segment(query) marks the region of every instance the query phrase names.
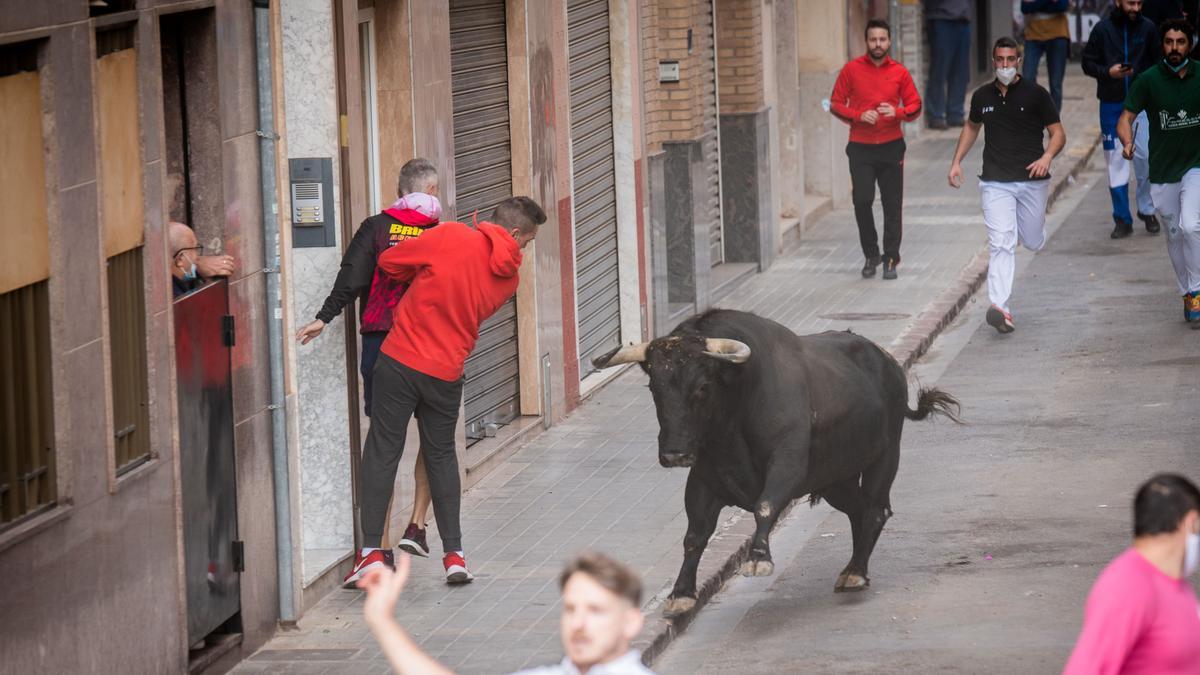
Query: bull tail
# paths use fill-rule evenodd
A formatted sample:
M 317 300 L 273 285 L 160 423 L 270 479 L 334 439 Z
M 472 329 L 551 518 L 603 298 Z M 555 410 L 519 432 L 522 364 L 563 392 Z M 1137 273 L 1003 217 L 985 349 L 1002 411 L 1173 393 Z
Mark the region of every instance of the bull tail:
M 906 407 L 904 413 L 908 419 L 916 421 L 923 421 L 932 414 L 945 416 L 957 423 L 962 424 L 960 417 L 961 405 L 956 398 L 937 388 L 921 388 L 918 395 L 917 408 L 913 410 Z

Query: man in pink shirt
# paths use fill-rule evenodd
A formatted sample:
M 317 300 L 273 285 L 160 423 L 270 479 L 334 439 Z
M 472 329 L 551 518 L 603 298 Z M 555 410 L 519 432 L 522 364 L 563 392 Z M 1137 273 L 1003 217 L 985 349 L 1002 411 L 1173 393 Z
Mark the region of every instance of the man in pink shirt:
M 1200 674 L 1200 603 L 1187 577 L 1194 573 L 1200 561 L 1200 488 L 1179 474 L 1161 474 L 1149 480 L 1137 492 L 1134 503 L 1134 544 L 1106 567 L 1091 590 L 1086 607 L 1082 631 L 1063 675 L 1106 674 L 1114 673 Z

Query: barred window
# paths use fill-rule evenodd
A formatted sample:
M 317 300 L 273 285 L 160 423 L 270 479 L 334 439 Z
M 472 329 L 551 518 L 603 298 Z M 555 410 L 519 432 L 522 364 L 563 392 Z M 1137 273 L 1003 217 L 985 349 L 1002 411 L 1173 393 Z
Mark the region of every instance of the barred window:
M 0 532 L 23 519 L 49 509 L 56 498 L 48 302 L 47 282 L 43 281 L 0 294 L 0 373 L 5 373 L 0 379 Z
M 0 250 L 0 532 L 19 522 L 51 508 L 57 498 L 51 378 L 51 351 L 48 290 L 49 252 L 39 64 L 42 42 L 0 45 L 0 159 L 0 239 L 5 245 Z
M 116 474 L 121 475 L 146 462 L 150 458 L 145 307 L 143 285 L 142 246 L 108 258 L 107 268 L 110 347 Z
M 145 463 L 150 457 L 145 299 L 143 275 L 144 229 L 141 155 L 140 150 L 135 36 L 132 25 L 98 31 L 96 37 L 96 108 L 99 136 L 100 202 L 105 256 L 107 260 L 107 281 L 111 385 L 115 442 L 114 462 L 116 475 L 121 475 Z

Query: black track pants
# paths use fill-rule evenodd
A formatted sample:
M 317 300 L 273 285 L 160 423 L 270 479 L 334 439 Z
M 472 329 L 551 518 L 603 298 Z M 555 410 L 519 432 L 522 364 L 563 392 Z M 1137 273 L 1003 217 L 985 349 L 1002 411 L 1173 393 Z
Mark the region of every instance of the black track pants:
M 902 232 L 903 162 L 906 145 L 903 138 L 877 145 L 849 142 L 846 148 L 852 185 L 852 200 L 863 253 L 866 258 L 874 260 L 880 257 L 879 243 L 872 210 L 875 194 L 875 184 L 878 183 L 884 217 L 883 256 L 899 263 Z
M 364 547 L 377 548 L 380 544 L 410 418 L 416 413 L 436 520 L 445 552 L 461 550 L 460 509 L 461 487 L 454 439 L 464 380 L 449 382 L 418 372 L 381 353 L 376 362 L 373 375 L 372 410 L 370 429 L 365 443 L 359 471 L 359 499 Z

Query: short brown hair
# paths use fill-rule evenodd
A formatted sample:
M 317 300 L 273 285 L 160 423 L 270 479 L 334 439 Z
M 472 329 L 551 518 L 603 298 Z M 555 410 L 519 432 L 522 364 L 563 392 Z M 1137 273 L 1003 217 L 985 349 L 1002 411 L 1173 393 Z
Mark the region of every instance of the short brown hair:
M 991 54 L 994 59 L 997 49 L 1012 49 L 1016 51 L 1018 58 L 1022 55 L 1021 47 L 1013 38 L 1006 36 L 1002 36 L 995 41 Z
M 546 221 L 546 215 L 544 211 L 533 199 L 523 196 L 517 196 L 506 199 L 496 206 L 491 219 L 492 222 L 507 229 L 519 228 L 523 234 L 530 234 L 536 231 L 538 227 Z
M 585 574 L 594 580 L 604 588 L 618 596 L 629 601 L 636 607 L 641 607 L 642 582 L 636 573 L 623 563 L 597 552 L 587 551 L 579 555 L 568 563 L 561 572 L 559 579 L 560 592 L 575 573 Z

